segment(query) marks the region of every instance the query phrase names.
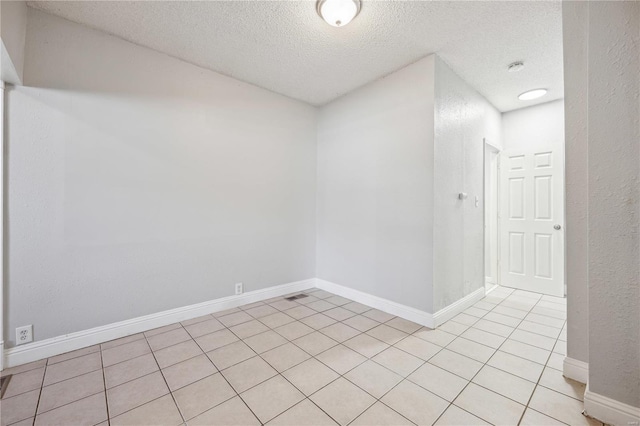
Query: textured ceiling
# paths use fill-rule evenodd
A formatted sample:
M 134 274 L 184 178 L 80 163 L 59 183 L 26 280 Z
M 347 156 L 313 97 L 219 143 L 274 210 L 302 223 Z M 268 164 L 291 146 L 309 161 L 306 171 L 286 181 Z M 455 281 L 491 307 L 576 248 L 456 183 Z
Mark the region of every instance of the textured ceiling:
M 192 63 L 315 105 L 320 105 L 432 53 L 436 53 L 502 112 L 563 97 L 561 2 L 442 1 L 380 1 L 364 0 L 360 15 L 345 28 L 334 28 L 323 22 L 316 13 L 315 1 L 243 1 L 179 2 L 41 1 L 29 2 L 31 6 L 168 54 Z M 517 95 L 527 90 L 540 87 L 549 88 L 549 93 L 539 100 L 524 102 L 518 100 Z M 517 60 L 525 61 L 525 69 L 517 73 L 507 73 L 507 64 Z

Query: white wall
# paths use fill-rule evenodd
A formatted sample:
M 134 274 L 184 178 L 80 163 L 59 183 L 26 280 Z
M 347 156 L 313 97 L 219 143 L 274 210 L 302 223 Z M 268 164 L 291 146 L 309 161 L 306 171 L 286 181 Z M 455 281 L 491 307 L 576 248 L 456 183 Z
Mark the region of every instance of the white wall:
M 485 99 L 449 68 L 447 64 L 438 58 L 435 67 L 435 79 L 434 210 L 433 251 L 434 313 L 484 286 L 484 230 L 483 179 L 484 137 L 499 145 L 501 141 L 501 114 Z M 459 192 L 466 192 L 469 197 L 463 201 L 458 199 Z M 474 205 L 476 195 L 479 200 L 478 206 Z
M 432 306 L 433 176 L 434 56 L 429 56 L 380 80 L 365 86 L 321 108 L 318 135 L 318 206 L 317 277 L 429 312 Z
M 21 84 L 23 76 L 27 15 L 27 7 L 25 1 L 10 1 L 4 0 L 0 2 L 0 80 L 14 84 Z
M 558 100 L 553 101 L 504 113 L 502 117 L 503 143 L 503 150 L 534 150 L 538 148 L 543 149 L 547 148 L 551 145 L 555 151 L 564 152 L 564 100 Z
M 7 322 L 5 333 L 12 344 L 15 327 L 33 323 L 36 341 L 46 338 L 233 294 L 234 282 L 243 282 L 246 291 L 314 277 L 315 269 L 316 108 L 194 66 L 79 25 L 29 9 L 24 86 L 8 91 L 8 255 Z

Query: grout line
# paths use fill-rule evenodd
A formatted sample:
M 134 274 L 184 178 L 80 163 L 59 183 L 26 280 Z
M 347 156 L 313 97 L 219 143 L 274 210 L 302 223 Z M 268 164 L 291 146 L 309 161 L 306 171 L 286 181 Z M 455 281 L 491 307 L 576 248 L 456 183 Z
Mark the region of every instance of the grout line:
M 107 424 L 110 425 L 110 421 L 109 408 L 107 390 L 105 372 L 102 355 L 102 351 L 100 349 L 99 354 L 100 352 L 100 357 L 101 369 L 103 380 L 103 390 L 104 394 L 106 411 L 107 419 Z

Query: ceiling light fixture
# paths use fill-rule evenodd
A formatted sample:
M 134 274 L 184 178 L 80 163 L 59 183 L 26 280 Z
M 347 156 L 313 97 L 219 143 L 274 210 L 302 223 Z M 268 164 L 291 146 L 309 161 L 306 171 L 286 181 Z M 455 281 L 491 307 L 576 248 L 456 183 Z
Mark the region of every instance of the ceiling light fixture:
M 318 0 L 317 5 L 317 13 L 330 25 L 336 27 L 343 27 L 353 20 L 358 14 L 361 8 L 361 0 Z
M 523 93 L 518 96 L 518 99 L 523 101 L 536 99 L 541 97 L 545 95 L 547 93 L 547 89 L 535 89 Z
M 508 72 L 516 72 L 521 71 L 524 67 L 524 63 L 521 61 L 517 61 L 510 64 L 509 64 L 508 68 Z

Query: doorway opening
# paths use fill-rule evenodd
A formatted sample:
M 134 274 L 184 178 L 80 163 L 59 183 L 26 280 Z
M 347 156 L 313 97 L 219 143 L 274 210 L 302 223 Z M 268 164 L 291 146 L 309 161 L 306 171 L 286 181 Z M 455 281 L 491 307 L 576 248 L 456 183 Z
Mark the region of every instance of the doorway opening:
M 499 163 L 500 149 L 494 144 L 486 139 L 484 141 L 484 205 L 485 265 L 485 293 L 488 293 L 496 288 L 500 282 L 499 253 L 499 245 L 500 241 L 499 236 L 499 197 L 500 193 L 499 186 Z

